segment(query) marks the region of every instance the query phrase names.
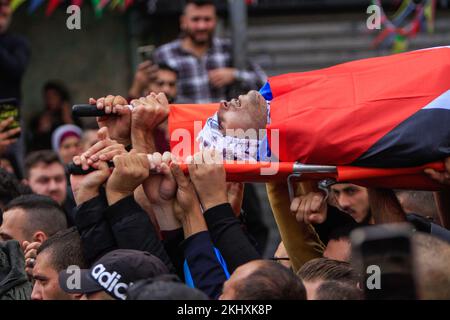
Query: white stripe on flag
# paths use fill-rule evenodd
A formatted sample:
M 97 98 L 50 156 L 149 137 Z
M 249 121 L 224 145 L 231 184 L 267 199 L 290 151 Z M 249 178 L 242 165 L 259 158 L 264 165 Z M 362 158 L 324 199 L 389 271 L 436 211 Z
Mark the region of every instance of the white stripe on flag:
M 424 109 L 446 109 L 450 110 L 450 89 L 435 99 L 423 108 Z

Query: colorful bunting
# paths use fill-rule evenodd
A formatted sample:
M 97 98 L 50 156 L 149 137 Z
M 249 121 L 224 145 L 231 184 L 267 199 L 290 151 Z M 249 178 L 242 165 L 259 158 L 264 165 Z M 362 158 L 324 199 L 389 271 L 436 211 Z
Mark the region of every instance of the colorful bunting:
M 80 7 L 82 6 L 83 2 L 83 0 L 72 0 L 72 5 L 76 5 Z
M 30 15 L 37 10 L 45 1 L 47 4 L 45 11 L 45 16 L 51 16 L 54 12 L 60 5 L 64 4 L 65 6 L 74 5 L 81 7 L 83 4 L 84 0 L 29 0 L 29 4 L 27 10 Z M 109 5 L 110 9 L 114 10 L 118 10 L 122 12 L 126 10 L 134 4 L 136 0 L 91 0 L 91 2 L 97 17 L 101 17 L 104 9 Z M 28 0 L 12 0 L 10 6 L 13 12 L 20 6 Z
M 61 2 L 61 0 L 49 0 L 46 10 L 45 14 L 47 15 L 45 16 L 50 16 L 54 12 Z
M 13 13 L 21 4 L 22 4 L 27 0 L 12 0 L 10 6 L 10 7 Z
M 103 10 L 100 6 L 100 1 L 102 0 L 91 0 L 92 4 L 93 5 L 96 17 L 99 18 L 102 16 Z
M 377 5 L 381 10 L 381 22 L 383 29 L 373 41 L 372 46 L 376 47 L 380 46 L 385 47 L 391 47 L 394 52 L 400 52 L 408 50 L 408 40 L 416 36 L 420 31 L 425 29 L 431 34 L 434 30 L 434 24 L 436 5 L 436 0 L 423 0 L 423 3 L 416 4 L 416 2 L 411 0 L 403 0 L 398 10 L 393 16 L 392 21 L 388 18 L 383 9 L 381 0 L 372 0 L 372 4 Z M 414 15 L 409 22 L 407 20 L 414 12 Z
M 28 8 L 28 13 L 30 14 L 34 12 L 45 0 L 31 0 L 30 3 L 30 4 Z

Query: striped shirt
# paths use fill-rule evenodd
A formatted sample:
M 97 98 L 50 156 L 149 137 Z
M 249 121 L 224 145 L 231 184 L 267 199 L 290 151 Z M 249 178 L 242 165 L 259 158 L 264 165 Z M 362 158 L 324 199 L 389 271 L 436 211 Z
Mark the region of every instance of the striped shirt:
M 213 87 L 208 78 L 208 71 L 219 68 L 232 67 L 232 48 L 231 41 L 224 39 L 214 37 L 211 46 L 208 50 L 205 55 L 199 58 L 182 48 L 182 40 L 178 39 L 162 46 L 157 49 L 154 54 L 154 61 L 159 64 L 165 64 L 178 71 L 177 91 L 177 103 L 206 103 L 217 102 L 224 99 L 231 99 L 230 94 L 236 94 L 232 90 L 235 84 L 239 86 L 237 93 L 245 93 L 250 90 L 254 89 L 256 90 L 264 84 L 267 78 L 263 70 L 255 64 L 249 62 L 247 70 L 238 70 L 235 75 L 237 80 L 234 84 L 227 87 L 217 88 Z

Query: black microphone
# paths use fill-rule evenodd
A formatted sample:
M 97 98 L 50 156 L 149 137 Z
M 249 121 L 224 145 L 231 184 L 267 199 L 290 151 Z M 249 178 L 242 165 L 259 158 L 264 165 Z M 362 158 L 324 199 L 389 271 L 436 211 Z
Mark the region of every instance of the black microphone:
M 72 106 L 72 116 L 75 117 L 98 117 L 107 115 L 111 115 L 105 113 L 105 109 L 97 109 L 96 105 L 84 104 L 77 104 Z M 130 105 L 125 105 L 129 108 L 131 109 L 134 108 Z
M 82 167 L 81 165 L 77 165 L 72 162 L 70 162 L 67 166 L 67 170 L 70 175 L 86 175 L 97 170 L 96 168 L 90 167 L 86 170 L 82 169 Z M 109 167 L 112 168 L 114 167 L 114 163 L 111 161 L 109 161 L 107 162 Z

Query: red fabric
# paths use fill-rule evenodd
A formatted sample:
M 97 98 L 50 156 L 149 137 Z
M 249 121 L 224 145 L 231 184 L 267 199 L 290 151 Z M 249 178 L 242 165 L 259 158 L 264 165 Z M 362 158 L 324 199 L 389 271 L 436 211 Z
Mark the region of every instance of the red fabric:
M 171 151 L 178 157 L 182 159 L 199 151 L 198 143 L 194 141 L 199 132 L 203 127 L 207 119 L 213 115 L 219 109 L 219 103 L 215 104 L 204 104 L 200 105 L 192 104 L 174 104 L 170 106 L 169 120 L 168 122 L 171 141 L 170 144 Z M 183 148 L 181 147 L 187 143 L 188 148 Z
M 318 180 L 328 178 L 336 179 L 339 182 L 350 182 L 368 187 L 379 187 L 405 189 L 432 190 L 439 190 L 441 186 L 423 174 L 423 169 L 430 167 L 440 171 L 444 171 L 444 166 L 443 162 L 439 162 L 418 167 L 393 169 L 364 168 L 348 166 L 337 166 L 337 173 L 314 173 L 302 174 L 300 180 Z M 171 105 L 169 117 L 169 130 L 171 134 L 171 150 L 173 151 L 177 144 L 185 139 L 191 139 L 188 141 L 190 152 L 181 155 L 182 158 L 194 153 L 193 150 L 198 150 L 198 147 L 194 140 L 194 121 L 200 121 L 202 127 L 208 117 L 212 116 L 218 107 L 218 104 L 208 104 L 204 105 Z M 225 165 L 228 181 L 251 182 L 262 182 L 285 181 L 289 175 L 293 172 L 293 162 L 282 162 L 276 175 L 261 175 L 261 168 L 266 168 L 270 166 L 270 163 L 261 162 L 256 164 L 240 164 L 234 163 Z M 181 129 L 189 135 L 173 136 L 175 129 Z M 182 165 L 182 169 L 187 173 L 186 165 Z
M 308 164 L 346 165 L 353 162 L 374 144 L 398 125 L 444 92 L 449 89 L 450 60 L 450 48 L 441 48 L 418 51 L 351 62 L 320 70 L 301 73 L 294 73 L 268 78 L 274 98 L 271 103 L 271 123 L 267 129 L 279 129 L 280 139 L 279 153 L 272 146 L 272 139 L 268 138 L 271 148 L 281 161 L 298 161 Z

